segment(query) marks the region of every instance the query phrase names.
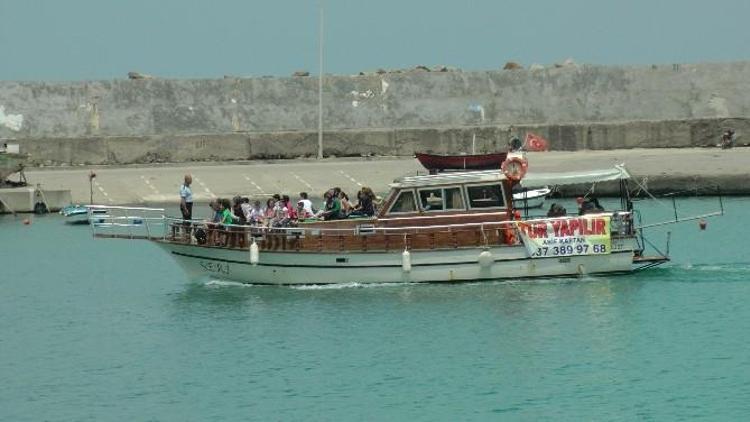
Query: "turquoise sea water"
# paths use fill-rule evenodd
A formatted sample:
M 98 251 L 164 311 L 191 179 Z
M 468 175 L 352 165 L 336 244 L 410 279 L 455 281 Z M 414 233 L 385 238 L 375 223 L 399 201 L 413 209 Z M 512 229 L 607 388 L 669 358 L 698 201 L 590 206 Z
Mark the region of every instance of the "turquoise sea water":
M 626 276 L 457 284 L 302 287 L 243 286 L 222 281 L 190 283 L 169 256 L 150 243 L 92 239 L 88 227 L 67 227 L 59 216 L 34 217 L 30 226 L 11 216 L 0 217 L 0 420 L 452 420 L 679 420 L 683 419 L 744 420 L 750 412 L 750 262 L 746 216 L 750 198 L 727 199 L 727 216 L 710 220 L 705 232 L 693 222 L 671 227 L 673 262 L 661 268 Z M 680 200 L 682 215 L 716 207 L 716 199 Z M 650 222 L 670 217 L 672 210 L 656 205 L 641 204 Z M 664 246 L 664 231 L 652 232 L 654 243 Z

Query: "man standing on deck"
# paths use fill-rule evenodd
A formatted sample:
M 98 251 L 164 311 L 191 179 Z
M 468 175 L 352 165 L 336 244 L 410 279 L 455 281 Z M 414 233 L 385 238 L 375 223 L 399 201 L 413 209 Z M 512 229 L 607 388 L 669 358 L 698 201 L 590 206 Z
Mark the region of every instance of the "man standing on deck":
M 180 189 L 180 199 L 181 197 L 180 207 L 182 214 L 183 220 L 192 220 L 192 214 L 193 200 L 192 191 L 190 187 L 192 181 L 192 176 L 188 174 L 184 176 L 184 182 Z

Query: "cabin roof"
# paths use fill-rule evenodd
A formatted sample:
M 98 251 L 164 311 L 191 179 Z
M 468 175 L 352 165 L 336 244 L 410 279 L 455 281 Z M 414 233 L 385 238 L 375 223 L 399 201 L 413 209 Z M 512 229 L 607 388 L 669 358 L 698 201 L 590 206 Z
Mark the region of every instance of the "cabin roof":
M 500 170 L 488 170 L 484 171 L 454 172 L 441 173 L 432 175 L 402 176 L 389 185 L 392 188 L 405 188 L 424 187 L 444 185 L 473 183 L 498 182 L 507 179 Z
M 521 181 L 521 186 L 532 187 L 550 185 L 565 185 L 589 183 L 594 183 L 617 180 L 630 179 L 631 176 L 623 164 L 619 164 L 607 169 L 600 169 L 583 171 L 545 173 L 538 173 L 530 171 Z
M 561 172 L 536 172 L 530 171 L 521 181 L 521 186 L 532 187 L 551 185 L 566 185 L 588 183 L 594 183 L 632 178 L 623 164 L 608 168 L 583 171 Z M 487 170 L 483 171 L 448 172 L 430 175 L 402 176 L 390 184 L 390 188 L 415 188 L 445 185 L 495 182 L 499 182 L 507 179 L 501 170 Z

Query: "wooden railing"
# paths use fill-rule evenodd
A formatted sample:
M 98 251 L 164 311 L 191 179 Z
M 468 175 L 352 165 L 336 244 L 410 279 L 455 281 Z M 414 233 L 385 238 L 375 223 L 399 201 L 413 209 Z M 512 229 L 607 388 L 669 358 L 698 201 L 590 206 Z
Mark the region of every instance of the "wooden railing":
M 193 243 L 206 246 L 236 248 L 247 248 L 252 242 L 256 242 L 262 250 L 312 252 L 384 252 L 408 249 L 423 250 L 508 245 L 518 244 L 519 235 L 512 222 L 497 222 L 405 227 L 374 227 L 370 224 L 357 225 L 350 228 L 291 227 L 274 228 L 233 225 L 221 225 L 202 222 L 186 222 L 182 220 L 167 218 L 169 230 L 166 240 L 181 243 Z
M 519 232 L 514 221 L 395 227 L 378 227 L 370 222 L 343 227 L 326 227 L 304 224 L 297 227 L 269 227 L 211 223 L 203 220 L 184 220 L 165 216 L 163 209 L 149 208 L 91 206 L 97 209 L 108 209 L 107 215 L 90 214 L 92 228 L 96 237 L 144 238 L 211 247 L 246 249 L 255 241 L 261 250 L 274 251 L 319 252 L 387 252 L 407 249 L 426 250 L 507 246 L 521 245 Z M 612 218 L 611 228 L 613 236 L 627 236 L 632 234 L 633 228 L 630 212 L 604 213 Z M 528 223 L 553 220 L 552 218 L 524 220 Z

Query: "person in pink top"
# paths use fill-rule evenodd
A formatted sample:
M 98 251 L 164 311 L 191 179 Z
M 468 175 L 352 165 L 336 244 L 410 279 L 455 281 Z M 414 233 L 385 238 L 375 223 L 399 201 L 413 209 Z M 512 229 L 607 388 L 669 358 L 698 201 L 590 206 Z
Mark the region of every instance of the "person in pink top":
M 267 200 L 266 206 L 263 211 L 263 223 L 265 226 L 269 226 L 271 222 L 275 215 L 275 201 L 272 197 Z
M 297 216 L 296 207 L 294 207 L 290 200 L 290 197 L 287 195 L 283 195 L 282 198 L 282 202 L 287 210 L 287 218 L 293 220 L 298 218 Z
M 296 213 L 297 219 L 300 220 L 304 220 L 309 219 L 315 217 L 313 213 L 311 212 L 306 208 L 304 200 L 299 200 L 297 204 Z

